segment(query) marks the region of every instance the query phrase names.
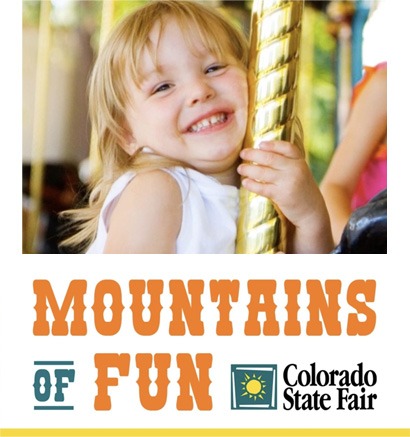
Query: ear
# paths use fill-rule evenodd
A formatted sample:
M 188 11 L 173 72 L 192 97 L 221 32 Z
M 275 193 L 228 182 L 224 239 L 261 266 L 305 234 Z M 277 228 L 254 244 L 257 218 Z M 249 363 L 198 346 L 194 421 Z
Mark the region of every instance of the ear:
M 131 142 L 129 143 L 128 143 L 121 145 L 122 148 L 128 155 L 133 156 L 138 150 L 140 148 L 136 142 Z
M 139 147 L 137 142 L 130 132 L 128 133 L 125 138 L 123 143 L 121 145 L 122 149 L 129 155 L 132 156 L 137 152 L 140 147 Z

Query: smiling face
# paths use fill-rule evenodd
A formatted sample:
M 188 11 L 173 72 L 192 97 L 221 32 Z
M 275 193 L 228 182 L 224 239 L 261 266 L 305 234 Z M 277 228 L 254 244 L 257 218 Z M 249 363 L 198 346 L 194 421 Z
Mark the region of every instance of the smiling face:
M 241 63 L 230 54 L 218 56 L 205 47 L 199 34 L 189 35 L 189 42 L 174 19 L 169 18 L 161 29 L 160 22 L 155 24 L 150 33 L 150 45 L 143 50 L 141 58 L 139 71 L 141 79 L 136 86 L 136 81 L 129 80 L 129 101 L 126 112 L 126 120 L 134 146 L 125 149 L 131 154 L 135 151 L 133 147 L 148 147 L 157 154 L 186 163 L 199 171 L 213 176 L 222 181 L 226 181 L 226 176 L 236 174 L 236 164 L 246 130 L 248 96 L 246 72 Z

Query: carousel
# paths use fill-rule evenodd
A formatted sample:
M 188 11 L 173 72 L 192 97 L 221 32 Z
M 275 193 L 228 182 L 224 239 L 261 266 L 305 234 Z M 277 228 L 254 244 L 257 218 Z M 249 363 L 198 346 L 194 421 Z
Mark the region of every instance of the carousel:
M 282 140 L 294 142 L 296 136 L 303 136 L 303 152 L 317 184 L 322 190 L 332 220 L 333 199 L 327 200 L 332 160 L 344 144 L 346 131 L 359 91 L 365 88 L 364 81 L 369 70 L 387 69 L 385 42 L 379 37 L 388 3 L 375 0 L 343 1 L 339 0 L 321 1 L 264 0 L 236 1 L 205 0 L 239 27 L 249 39 L 250 55 L 248 69 L 249 101 L 248 122 L 243 148 L 257 148 L 262 141 Z M 88 118 L 88 81 L 96 56 L 115 23 L 132 10 L 141 7 L 146 1 L 103 0 L 99 1 L 44 0 L 23 2 L 23 125 L 22 200 L 23 210 L 22 253 L 29 254 L 79 253 L 60 245 L 61 241 L 70 231 L 60 213 L 87 201 L 89 189 L 99 172 L 100 160 L 93 129 Z M 287 221 L 274 202 L 240 187 L 236 247 L 237 254 L 287 253 Z M 352 207 L 341 231 L 334 234 L 333 254 L 356 253 L 387 253 L 387 192 L 385 182 L 364 201 Z M 378 120 L 378 126 L 384 125 L 377 145 L 366 155 L 369 162 L 377 154 L 378 170 L 387 162 L 387 122 Z

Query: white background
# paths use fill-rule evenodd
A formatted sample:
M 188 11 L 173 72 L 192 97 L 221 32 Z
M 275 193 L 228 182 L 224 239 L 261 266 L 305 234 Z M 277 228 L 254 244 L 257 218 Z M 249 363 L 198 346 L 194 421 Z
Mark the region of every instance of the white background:
M 369 255 L 350 257 L 339 255 L 307 256 L 144 256 L 30 256 L 11 255 L 19 269 L 15 274 L 7 273 L 7 291 L 2 292 L 1 308 L 2 348 L 1 375 L 1 427 L 19 427 L 23 416 L 25 427 L 124 427 L 128 428 L 167 427 L 262 427 L 294 427 L 296 419 L 298 427 L 370 427 L 383 428 L 408 426 L 408 398 L 409 388 L 408 369 L 409 295 L 404 273 L 397 263 L 390 265 L 391 255 Z M 282 373 L 286 364 L 295 363 L 300 370 L 307 368 L 315 361 L 318 369 L 356 370 L 358 362 L 363 362 L 365 371 L 371 369 L 377 373 L 378 383 L 365 391 L 378 394 L 374 411 L 337 411 L 335 401 L 330 411 L 284 411 Z M 128 285 L 129 279 L 163 279 L 166 296 L 170 279 L 201 279 L 205 282 L 203 319 L 205 326 L 205 336 L 171 337 L 168 333 L 171 312 L 165 295 L 159 334 L 145 338 L 135 333 L 132 326 Z M 87 279 L 85 316 L 88 328 L 86 337 L 34 337 L 32 332 L 35 315 L 32 283 L 33 279 L 49 279 L 60 305 L 71 279 Z M 230 411 L 230 364 L 279 364 L 278 411 Z M 179 392 L 176 353 L 211 353 L 213 357 L 210 393 L 213 399 L 213 411 L 177 412 L 176 399 Z M 307 337 L 304 329 L 307 316 L 305 282 L 309 279 L 342 279 L 342 292 L 339 298 L 342 336 Z M 74 412 L 34 411 L 35 401 L 33 387 L 36 360 L 71 360 L 75 362 L 76 380 L 65 391 L 67 403 L 75 406 Z M 135 353 L 168 353 L 172 355 L 167 405 L 159 412 L 146 412 L 140 405 L 136 381 L 138 374 L 134 364 Z M 281 335 L 270 337 L 246 337 L 243 333 L 249 299 L 246 286 L 249 279 L 273 279 L 277 281 L 277 316 L 281 329 Z M 346 316 L 351 309 L 345 302 L 345 292 L 354 279 L 373 279 L 377 281 L 376 302 L 367 304 L 377 313 L 376 329 L 371 335 L 362 337 L 346 336 Z M 96 283 L 104 279 L 113 279 L 121 285 L 124 305 L 122 329 L 113 337 L 103 337 L 95 331 L 92 307 Z M 96 395 L 94 353 L 127 353 L 132 356 L 129 376 L 120 378 L 119 386 L 109 388 L 113 408 L 107 412 L 93 410 Z M 209 301 L 209 279 L 239 279 L 241 285 L 239 302 L 233 305 L 231 316 L 235 333 L 230 337 L 218 337 L 215 333 L 215 323 L 218 317 L 217 305 Z M 300 319 L 303 330 L 300 336 L 288 337 L 283 334 L 283 323 L 286 317 L 283 284 L 285 279 L 298 279 L 302 282 Z M 335 389 L 322 390 L 336 396 Z
M 408 412 L 410 387 L 409 369 L 410 293 L 408 270 L 409 224 L 409 184 L 408 179 L 409 145 L 407 100 L 409 95 L 407 72 L 402 66 L 408 52 L 407 1 L 394 0 L 399 11 L 391 20 L 391 28 L 385 30 L 392 47 L 389 61 L 389 171 L 388 176 L 389 198 L 389 255 L 346 256 L 342 255 L 300 256 L 130 256 L 73 256 L 21 255 L 21 67 L 20 50 L 21 12 L 11 10 L 1 35 L 2 61 L 1 117 L 3 156 L 0 166 L 2 209 L 2 288 L 0 292 L 0 428 L 35 427 L 92 427 L 96 428 L 193 427 L 268 428 L 321 427 L 408 428 L 410 424 Z M 91 305 L 95 284 L 102 279 L 113 279 L 120 283 L 125 297 L 128 293 L 127 284 L 130 279 L 162 279 L 167 284 L 170 279 L 203 279 L 207 285 L 210 279 L 240 279 L 242 300 L 231 311 L 239 317 L 233 337 L 215 337 L 214 330 L 215 305 L 207 306 L 203 313 L 207 333 L 202 337 L 169 337 L 165 316 L 162 335 L 144 339 L 134 333 L 130 324 L 130 312 L 124 309 L 123 328 L 117 336 L 107 339 L 94 332 L 91 309 L 86 310 L 90 334 L 83 338 L 61 337 L 34 338 L 32 331 L 35 316 L 32 283 L 33 279 L 49 279 L 56 294 L 63 296 L 71 279 L 86 279 L 88 283 L 87 301 Z M 247 309 L 246 283 L 247 279 L 276 279 L 280 291 L 284 279 L 299 279 L 303 283 L 308 279 L 342 279 L 344 292 L 351 281 L 357 279 L 373 279 L 377 280 L 376 301 L 372 307 L 377 313 L 376 330 L 370 336 L 350 338 L 344 334 L 339 337 L 309 337 L 304 334 L 298 337 L 245 337 L 242 333 L 241 312 Z M 355 369 L 357 362 L 364 362 L 365 369 L 374 369 L 378 375 L 376 407 L 374 411 L 353 412 L 332 410 L 315 412 L 258 411 L 242 412 L 230 410 L 229 368 L 231 364 L 278 364 L 280 377 L 283 366 L 292 362 L 305 369 L 313 361 L 321 369 Z M 175 401 L 178 390 L 176 371 L 171 372 L 167 406 L 159 412 L 144 412 L 139 403 L 135 367 L 131 367 L 129 376 L 121 379 L 119 387 L 110 389 L 113 406 L 110 412 L 95 412 L 93 406 L 96 390 L 93 357 L 96 352 L 123 352 L 131 354 L 131 364 L 136 353 L 172 353 L 174 365 L 176 353 L 212 353 L 214 361 L 211 373 L 212 384 L 213 410 L 209 412 L 176 412 Z M 34 360 L 74 360 L 77 379 L 66 393 L 76 408 L 73 412 L 37 412 L 32 409 L 35 402 L 33 388 Z M 279 407 L 284 402 L 279 386 Z M 347 309 L 342 305 L 341 320 Z

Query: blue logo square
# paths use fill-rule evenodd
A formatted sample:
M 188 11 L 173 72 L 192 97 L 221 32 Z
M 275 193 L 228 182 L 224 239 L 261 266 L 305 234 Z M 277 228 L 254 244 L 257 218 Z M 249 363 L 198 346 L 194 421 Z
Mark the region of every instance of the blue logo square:
M 264 409 L 277 410 L 277 364 L 272 365 L 231 365 L 231 409 Z

